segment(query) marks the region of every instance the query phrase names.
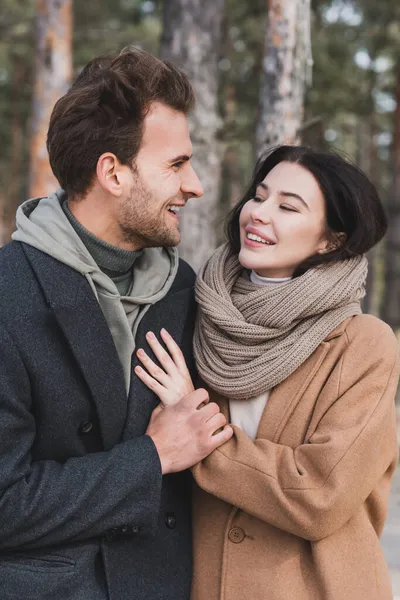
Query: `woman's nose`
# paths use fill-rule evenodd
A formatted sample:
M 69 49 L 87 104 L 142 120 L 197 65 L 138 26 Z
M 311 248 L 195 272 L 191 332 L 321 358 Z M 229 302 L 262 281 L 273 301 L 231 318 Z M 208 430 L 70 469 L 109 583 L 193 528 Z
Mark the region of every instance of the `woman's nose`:
M 266 205 L 266 201 L 255 206 L 254 206 L 250 214 L 251 219 L 255 222 L 269 223 L 270 219 L 270 210 Z

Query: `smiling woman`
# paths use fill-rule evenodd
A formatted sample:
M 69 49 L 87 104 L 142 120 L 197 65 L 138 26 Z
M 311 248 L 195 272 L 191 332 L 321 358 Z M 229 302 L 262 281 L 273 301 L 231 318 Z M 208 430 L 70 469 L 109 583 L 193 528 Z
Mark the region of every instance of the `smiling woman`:
M 227 226 L 228 243 L 216 252 L 198 276 L 197 299 L 200 307 L 195 338 L 195 353 L 198 371 L 235 430 L 233 438 L 192 469 L 198 486 L 195 496 L 195 565 L 193 600 L 217 600 L 223 594 L 231 599 L 278 600 L 348 600 L 390 600 L 391 594 L 388 572 L 378 540 L 386 513 L 388 487 L 397 461 L 394 402 L 399 370 L 397 342 L 389 327 L 375 318 L 361 314 L 360 301 L 364 295 L 367 264 L 364 254 L 382 238 L 388 225 L 376 190 L 360 170 L 337 155 L 319 153 L 307 148 L 285 146 L 277 148 L 259 162 L 249 189 L 230 215 Z M 224 564 L 224 576 L 219 569 L 217 564 Z
M 387 324 L 361 312 L 360 302 L 365 293 L 367 262 L 364 254 L 382 238 L 388 225 L 376 190 L 360 170 L 337 155 L 319 153 L 307 148 L 283 146 L 276 149 L 259 162 L 248 190 L 229 216 L 227 225 L 228 243 L 219 248 L 200 272 L 195 290 L 199 308 L 194 344 L 197 367 L 212 402 L 216 402 L 232 426 L 235 435 L 192 469 L 196 482 L 194 512 L 194 574 L 191 600 L 250 599 L 255 600 L 391 600 L 390 579 L 379 541 L 386 515 L 388 492 L 398 456 L 394 402 L 399 373 L 398 342 Z M 160 385 L 140 377 L 168 402 L 179 402 L 183 382 L 190 389 L 182 364 L 172 368 L 160 352 L 156 353 L 168 376 L 149 366 Z M 178 352 L 164 334 L 163 339 L 172 356 Z
M 255 270 L 260 276 L 285 277 L 292 276 L 298 264 L 313 255 L 329 251 L 329 242 L 325 224 L 325 201 L 317 182 L 311 173 L 301 165 L 284 161 L 275 166 L 257 186 L 255 196 L 244 205 L 240 215 L 240 226 L 241 248 L 239 259 L 243 266 Z

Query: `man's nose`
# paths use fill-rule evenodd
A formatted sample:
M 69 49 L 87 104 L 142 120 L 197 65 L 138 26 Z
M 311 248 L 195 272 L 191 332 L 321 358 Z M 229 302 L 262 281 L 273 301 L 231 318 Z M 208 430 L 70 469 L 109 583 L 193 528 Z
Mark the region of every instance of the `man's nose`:
M 181 188 L 184 193 L 189 195 L 192 197 L 196 197 L 198 198 L 204 195 L 204 190 L 196 173 L 192 166 L 190 166 L 182 182 Z

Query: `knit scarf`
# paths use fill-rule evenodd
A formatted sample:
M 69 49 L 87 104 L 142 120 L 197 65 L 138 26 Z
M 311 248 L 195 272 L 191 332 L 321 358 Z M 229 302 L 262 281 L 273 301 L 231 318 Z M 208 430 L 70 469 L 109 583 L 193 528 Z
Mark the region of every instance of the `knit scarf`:
M 229 398 L 243 400 L 255 397 L 271 389 L 289 376 L 310 356 L 327 336 L 348 317 L 361 313 L 360 301 L 365 294 L 365 283 L 367 272 L 367 258 L 360 256 L 310 269 L 302 275 L 282 284 L 262 287 L 250 281 L 248 273 L 241 265 L 226 243 L 219 248 L 200 271 L 196 286 L 196 296 L 199 308 L 195 331 L 194 348 L 198 371 L 203 379 L 212 389 Z

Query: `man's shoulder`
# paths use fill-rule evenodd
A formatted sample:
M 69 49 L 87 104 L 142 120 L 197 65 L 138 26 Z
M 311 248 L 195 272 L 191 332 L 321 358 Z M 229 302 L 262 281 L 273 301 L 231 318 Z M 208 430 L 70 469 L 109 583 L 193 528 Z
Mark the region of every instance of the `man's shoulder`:
M 43 302 L 43 297 L 37 277 L 36 270 L 38 263 L 41 271 L 50 279 L 59 273 L 53 271 L 55 262 L 54 259 L 37 249 L 19 242 L 13 241 L 0 248 L 0 286 L 1 290 L 0 299 L 0 310 L 2 314 L 6 311 L 10 311 L 15 314 L 18 310 L 23 308 L 24 312 L 35 304 L 35 297 L 38 301 Z
M 20 270 L 29 266 L 25 255 L 23 251 L 21 243 L 17 242 L 11 242 L 0 248 L 0 280 L 2 289 L 8 286 L 18 279 L 24 277 Z

